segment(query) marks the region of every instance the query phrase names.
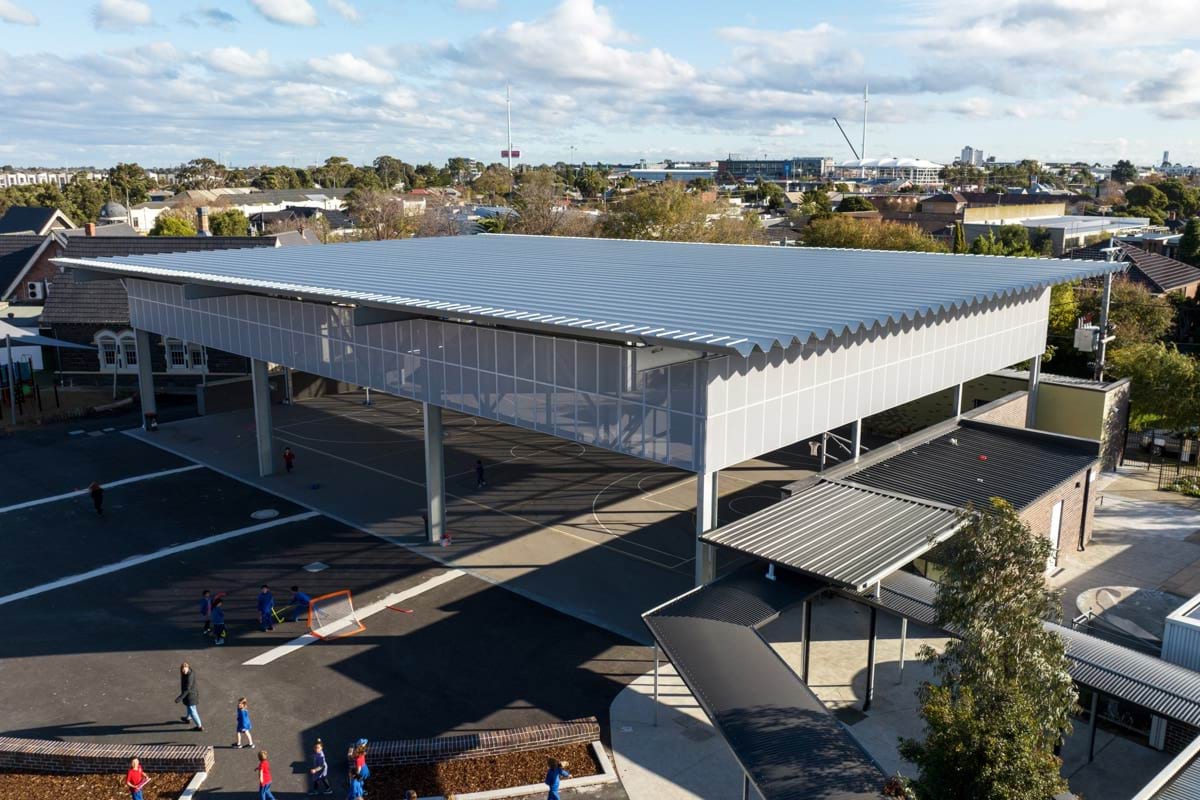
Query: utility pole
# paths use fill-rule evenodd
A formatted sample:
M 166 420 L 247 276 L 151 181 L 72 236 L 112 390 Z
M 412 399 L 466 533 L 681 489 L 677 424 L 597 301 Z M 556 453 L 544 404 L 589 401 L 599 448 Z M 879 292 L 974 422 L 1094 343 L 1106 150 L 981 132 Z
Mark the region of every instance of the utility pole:
M 868 115 L 868 86 L 864 84 L 863 104 L 864 108 L 863 113 L 863 119 L 861 145 L 860 151 L 861 155 L 860 157 L 865 160 L 866 156 L 865 146 L 866 138 Z M 865 164 L 861 170 L 860 176 L 865 178 Z
M 511 88 L 509 84 L 506 84 L 506 99 L 507 121 L 507 166 L 510 172 L 512 171 L 512 147 L 511 124 Z
M 1099 339 L 1096 354 L 1094 377 L 1098 381 L 1103 381 L 1106 357 L 1107 343 L 1112 338 L 1108 334 L 1108 325 L 1113 277 L 1113 272 L 1107 272 L 1104 277 L 1104 285 L 1099 326 Z M 1115 238 L 1110 238 L 1109 247 L 1105 249 L 1106 262 L 1111 263 L 1116 261 L 1117 249 Z

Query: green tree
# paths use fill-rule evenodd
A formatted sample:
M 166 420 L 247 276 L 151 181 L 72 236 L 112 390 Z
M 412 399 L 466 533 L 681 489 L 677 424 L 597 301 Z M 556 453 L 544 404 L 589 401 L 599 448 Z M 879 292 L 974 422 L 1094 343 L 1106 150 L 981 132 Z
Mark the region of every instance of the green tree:
M 962 254 L 968 252 L 965 237 L 965 231 L 962 222 L 955 222 L 951 252 L 958 254 Z
M 131 205 L 146 202 L 152 183 L 144 169 L 135 163 L 119 163 L 109 170 L 108 178 L 114 199 L 123 204 L 127 203 Z
M 211 214 L 209 220 L 210 232 L 215 236 L 245 236 L 249 235 L 250 224 L 248 218 L 240 209 L 230 208 Z
M 1187 223 L 1177 249 L 1177 258 L 1194 266 L 1200 266 L 1200 218 L 1192 217 Z
M 513 194 L 513 205 L 519 215 L 513 226 L 515 232 L 536 235 L 554 235 L 566 219 L 560 202 L 563 196 L 564 187 L 558 174 L 549 168 L 539 168 L 521 173 L 519 184 Z
M 331 156 L 325 160 L 323 165 L 312 170 L 312 177 L 322 188 L 342 188 L 347 186 L 355 172 L 355 168 L 346 157 L 338 156 Z
M 1144 343 L 1160 342 L 1174 327 L 1176 310 L 1169 300 L 1161 296 L 1154 296 L 1144 285 L 1118 276 L 1113 282 L 1110 304 L 1109 322 L 1116 338 L 1110 349 L 1116 349 Z M 1082 298 L 1079 305 L 1081 313 L 1098 322 L 1100 317 L 1101 293 L 1097 291 Z
M 1168 178 L 1159 182 L 1156 186 L 1168 199 L 1167 208 L 1176 211 L 1183 217 L 1189 217 L 1200 211 L 1200 190 L 1178 178 Z
M 180 187 L 187 189 L 212 189 L 226 186 L 227 168 L 210 158 L 198 158 L 190 161 L 181 167 L 177 174 L 177 181 Z
M 149 236 L 195 236 L 197 232 L 191 221 L 187 219 L 177 212 L 169 210 L 158 215 L 153 226 L 149 232 Z
M 502 164 L 494 163 L 485 168 L 482 172 L 472 183 L 472 188 L 486 202 L 494 202 L 506 196 L 513 190 L 513 176 L 509 169 Z
M 585 167 L 575 176 L 574 185 L 586 198 L 597 198 L 608 188 L 608 181 L 606 176 L 601 170 Z
M 849 212 L 872 211 L 877 210 L 873 204 L 864 197 L 857 195 L 845 195 L 837 207 L 837 212 Z
M 106 181 L 98 181 L 89 179 L 81 173 L 75 175 L 63 190 L 64 199 L 72 210 L 66 212 L 76 224 L 82 225 L 88 222 L 94 222 L 98 219 L 101 207 L 108 201 L 109 186 Z
M 1076 292 L 1076 283 L 1071 283 L 1054 284 L 1051 289 L 1051 295 L 1048 324 L 1048 330 L 1051 335 L 1062 338 L 1072 338 L 1080 315 L 1080 307 Z
M 1111 179 L 1119 183 L 1127 183 L 1135 181 L 1138 177 L 1138 169 L 1128 160 L 1123 159 L 1117 161 L 1113 167 L 1111 173 Z
M 668 181 L 649 186 L 610 205 L 609 213 L 601 224 L 601 235 L 609 238 L 699 242 L 748 243 L 756 241 L 760 225 L 757 215 L 748 214 L 740 218 L 726 217 L 715 203 L 705 201 L 700 193 L 688 191 L 684 185 L 675 181 Z
M 920 655 L 934 667 L 936 680 L 918 690 L 926 732 L 923 740 L 902 740 L 900 754 L 917 765 L 920 772 L 913 785 L 920 800 L 1045 800 L 1067 788 L 1054 747 L 1069 733 L 1077 699 L 1062 638 L 1044 627 L 1042 620 L 1061 616 L 1059 595 L 1045 587 L 1044 570 L 1050 551 L 1049 539 L 1034 534 L 1007 502 L 996 497 L 983 513 L 963 512 L 964 528 L 941 549 L 945 574 L 934 604 L 939 624 L 957 633 L 940 655 L 926 645 Z
M 915 226 L 896 222 L 865 220 L 841 215 L 811 220 L 801 233 L 802 242 L 808 246 L 837 248 L 932 252 L 947 252 L 947 247 Z
M 383 188 L 390 190 L 396 189 L 400 184 L 405 182 L 405 169 L 408 165 L 398 159 L 388 155 L 381 155 L 374 160 L 373 167 L 380 179 Z
M 1125 192 L 1125 198 L 1128 205 L 1136 207 L 1152 208 L 1160 211 L 1167 208 L 1169 201 L 1168 196 L 1153 184 L 1139 184 L 1128 188 Z
M 833 214 L 833 206 L 828 194 L 823 187 L 817 187 L 803 193 L 802 201 L 795 211 L 795 216 L 802 217 L 807 217 L 814 220 L 828 217 Z
M 368 188 L 387 189 L 373 167 L 357 167 L 353 172 L 345 185 L 352 188 L 357 188 L 361 187 Z
M 1156 342 L 1148 342 L 1118 348 L 1112 352 L 1107 365 L 1109 374 L 1115 377 L 1127 377 L 1131 378 L 1130 411 L 1130 427 L 1134 430 L 1158 427 L 1173 429 L 1183 429 L 1197 424 L 1200 419 L 1200 362 L 1195 358 L 1179 352 L 1174 346 Z

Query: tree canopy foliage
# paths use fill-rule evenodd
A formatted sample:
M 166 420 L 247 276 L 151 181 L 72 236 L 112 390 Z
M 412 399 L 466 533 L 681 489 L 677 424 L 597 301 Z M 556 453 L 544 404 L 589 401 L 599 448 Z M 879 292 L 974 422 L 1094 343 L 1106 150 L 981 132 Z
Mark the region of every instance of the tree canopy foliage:
M 239 209 L 233 207 L 210 214 L 209 222 L 210 233 L 215 236 L 244 236 L 249 235 L 250 226 L 248 217 Z
M 896 222 L 863 220 L 847 216 L 836 216 L 820 219 L 813 219 L 801 232 L 802 242 L 807 246 L 841 248 L 937 252 L 947 252 L 948 248 L 915 226 Z
M 1138 344 L 1160 342 L 1172 329 L 1175 322 L 1175 308 L 1167 298 L 1154 295 L 1143 285 L 1124 277 L 1114 277 L 1110 301 L 1109 322 L 1117 339 L 1110 347 L 1110 351 Z M 1099 291 L 1089 294 L 1081 299 L 1079 306 L 1081 313 L 1098 322 L 1100 318 L 1102 295 Z
M 1191 265 L 1200 267 L 1200 218 L 1192 217 L 1187 223 L 1177 249 L 1177 258 Z
M 1007 502 L 994 497 L 991 507 L 978 514 L 964 511 L 964 528 L 939 550 L 945 573 L 935 604 L 938 623 L 958 633 L 940 655 L 926 645 L 920 655 L 935 668 L 936 681 L 923 685 L 918 693 L 926 728 L 924 740 L 903 740 L 900 752 L 921 770 L 913 785 L 920 800 L 1044 800 L 1067 788 L 1054 747 L 1069 733 L 1077 698 L 1061 637 L 1043 627 L 1043 619 L 1061 617 L 1060 598 L 1045 585 L 1044 570 L 1051 551 L 1048 539 L 1034 534 Z
M 1138 178 L 1138 171 L 1131 161 L 1125 159 L 1121 159 L 1116 162 L 1111 172 L 1111 176 L 1112 180 L 1122 183 L 1128 183 L 1134 181 Z
M 195 236 L 197 232 L 192 222 L 176 210 L 168 210 L 158 215 L 153 226 L 149 232 L 149 236 Z
M 750 243 L 757 242 L 762 227 L 756 214 L 749 213 L 739 218 L 726 216 L 716 204 L 705 200 L 700 193 L 688 190 L 682 183 L 667 181 L 639 191 L 611 205 L 608 214 L 600 226 L 601 235 L 610 238 L 697 242 Z
M 1115 377 L 1127 377 L 1131 379 L 1130 402 L 1130 427 L 1134 430 L 1157 427 L 1176 430 L 1188 428 L 1200 422 L 1200 362 L 1194 357 L 1181 353 L 1172 345 L 1156 342 L 1143 342 L 1116 349 L 1108 359 L 1108 373 Z

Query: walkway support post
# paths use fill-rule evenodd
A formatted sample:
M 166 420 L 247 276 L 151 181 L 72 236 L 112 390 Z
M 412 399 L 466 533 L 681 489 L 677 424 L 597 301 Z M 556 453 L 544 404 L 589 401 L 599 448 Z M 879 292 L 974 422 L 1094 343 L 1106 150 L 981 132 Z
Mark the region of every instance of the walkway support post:
M 147 415 L 157 415 L 156 401 L 153 377 L 153 360 L 149 332 L 141 329 L 135 329 L 135 347 L 138 377 L 138 385 L 142 416 L 142 426 L 144 430 L 150 430 L 150 425 Z
M 807 599 L 802 604 L 803 625 L 802 640 L 802 648 L 803 652 L 802 661 L 802 671 L 801 678 L 803 683 L 808 684 L 810 671 L 811 642 L 812 636 L 811 632 L 812 608 L 811 600 Z
M 1031 429 L 1035 427 L 1038 395 L 1040 383 L 1040 373 L 1042 356 L 1039 354 L 1033 358 L 1030 365 L 1027 395 L 1027 405 L 1025 427 Z
M 1089 722 L 1089 738 L 1088 763 L 1092 763 L 1094 757 L 1098 707 L 1099 692 L 1093 688 L 1090 707 Z
M 654 726 L 658 727 L 659 697 L 659 674 L 660 662 L 659 647 L 657 642 L 654 643 L 654 669 L 653 686 Z
M 267 362 L 256 359 L 251 359 L 251 379 L 253 398 L 255 427 L 259 472 L 260 477 L 270 476 L 274 472 L 272 414 Z
M 963 384 L 959 383 L 954 387 L 953 394 L 953 404 L 954 416 L 956 419 L 961 417 L 963 401 Z
M 429 544 L 440 544 L 445 531 L 445 495 L 443 426 L 441 408 L 426 402 L 422 404 L 423 411 L 427 510 L 428 523 L 427 528 Z
M 748 774 L 744 772 L 743 777 L 743 792 L 742 794 L 743 800 L 750 800 L 750 780 Z
M 700 541 L 700 535 L 718 526 L 717 511 L 717 503 L 718 471 L 697 473 L 696 528 L 695 586 L 702 586 L 715 580 L 715 548 Z
M 901 617 L 901 632 L 899 656 L 899 674 L 898 683 L 903 683 L 905 660 L 905 648 L 906 642 L 908 621 L 907 617 Z
M 6 343 L 8 386 L 11 411 L 11 420 L 14 427 L 17 425 L 17 392 L 16 369 L 15 363 L 12 351 L 12 335 L 6 337 Z
M 852 456 L 853 462 L 857 463 L 860 458 L 862 447 L 862 419 L 859 418 L 854 421 L 852 428 Z
M 873 700 L 877 641 L 877 624 L 878 610 L 874 605 L 870 607 L 870 624 L 868 648 L 868 658 L 865 699 L 863 705 L 863 712 L 869 711 Z

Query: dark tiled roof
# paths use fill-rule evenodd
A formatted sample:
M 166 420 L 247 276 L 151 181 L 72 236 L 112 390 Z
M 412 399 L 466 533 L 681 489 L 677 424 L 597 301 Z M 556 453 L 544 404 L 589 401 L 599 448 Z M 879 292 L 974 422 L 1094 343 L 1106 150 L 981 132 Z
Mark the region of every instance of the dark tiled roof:
M 1001 497 L 1021 511 L 1053 488 L 1092 465 L 1098 457 L 1098 443 L 978 422 L 964 419 L 957 429 L 846 476 L 848 482 L 960 507 L 988 508 L 992 497 Z
M 121 236 L 138 236 L 137 230 L 126 222 L 118 222 L 116 223 L 100 224 L 96 226 L 94 236 L 112 237 Z M 86 236 L 87 232 L 86 228 L 73 228 L 59 231 L 62 235 L 69 236 Z
M 40 233 L 58 212 L 55 208 L 14 206 L 7 209 L 3 216 L 0 216 L 0 234 L 29 232 Z
M 43 324 L 74 323 L 127 325 L 129 321 L 128 299 L 120 280 L 76 283 L 68 270 L 54 276 L 41 318 Z M 145 237 L 141 236 L 115 237 L 72 237 L 61 239 L 57 255 L 62 257 L 97 258 L 181 252 L 218 250 L 276 246 L 275 237 Z
M 199 236 L 185 237 L 126 236 L 100 237 L 73 237 L 68 238 L 58 255 L 62 257 L 87 258 L 119 257 L 140 255 L 269 247 L 275 247 L 277 243 L 273 236 L 253 237 L 203 237 Z
M 4 291 L 19 275 L 43 241 L 45 237 L 36 235 L 16 234 L 0 235 L 0 292 Z
M 1154 293 L 1163 293 L 1182 288 L 1200 282 L 1200 269 L 1160 254 L 1147 251 L 1129 243 L 1117 242 L 1119 251 L 1118 258 L 1130 264 L 1129 275 L 1131 279 L 1143 283 Z M 1105 242 L 1072 251 L 1064 257 L 1098 260 L 1105 260 L 1105 254 L 1101 251 L 1108 246 Z
M 41 315 L 41 324 L 50 326 L 67 323 L 110 325 L 128 325 L 130 320 L 127 294 L 120 280 L 93 281 L 77 283 L 72 272 L 68 270 L 54 275 Z

